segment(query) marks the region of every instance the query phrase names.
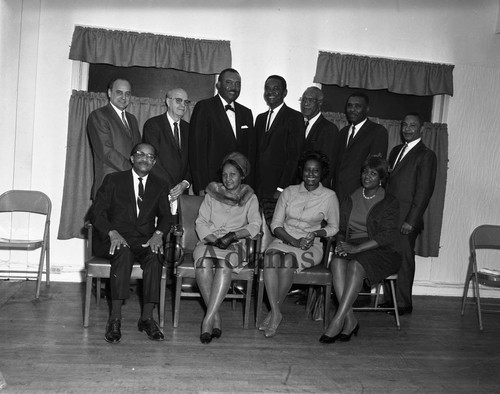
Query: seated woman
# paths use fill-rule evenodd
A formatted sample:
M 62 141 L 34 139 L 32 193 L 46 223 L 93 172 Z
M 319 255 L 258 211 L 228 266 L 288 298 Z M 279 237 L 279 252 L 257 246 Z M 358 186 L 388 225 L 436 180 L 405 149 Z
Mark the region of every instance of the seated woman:
M 264 281 L 271 309 L 259 329 L 265 332 L 265 337 L 273 337 L 282 319 L 281 307 L 292 285 L 294 272 L 309 268 L 320 263 L 322 259 L 323 249 L 319 237 L 332 236 L 338 232 L 339 208 L 338 199 L 333 191 L 322 186 L 320 181 L 328 175 L 329 165 L 327 156 L 321 152 L 315 151 L 306 151 L 299 160 L 299 169 L 303 180 L 302 184 L 290 186 L 284 190 L 278 200 L 270 227 L 276 237 L 267 248 L 264 259 Z M 322 228 L 323 220 L 327 224 Z
M 250 167 L 248 159 L 236 151 L 224 157 L 221 168 L 222 183 L 211 182 L 207 187 L 205 197 L 200 207 L 199 214 L 196 220 L 196 231 L 201 241 L 197 245 L 193 253 L 196 280 L 207 308 L 202 324 L 202 332 L 200 339 L 202 343 L 210 343 L 213 338 L 219 338 L 221 334 L 221 320 L 219 314 L 219 308 L 226 295 L 231 282 L 231 275 L 233 271 L 242 270 L 241 258 L 246 252 L 246 243 L 243 239 L 249 237 L 253 237 L 259 233 L 262 223 L 258 201 L 251 187 L 241 183 L 249 173 Z
M 399 204 L 393 196 L 385 193 L 384 187 L 388 176 L 388 166 L 387 161 L 377 156 L 371 156 L 363 163 L 361 178 L 362 187 L 358 189 L 342 201 L 340 211 L 340 230 L 337 236 L 336 257 L 332 260 L 331 269 L 333 276 L 333 285 L 339 306 L 325 333 L 320 338 L 321 343 L 332 343 L 337 340 L 344 341 L 349 341 L 352 335 L 357 335 L 360 326 L 353 313 L 352 306 L 360 291 L 365 280 L 371 285 L 379 282 L 388 276 L 397 273 L 401 263 L 401 259 L 398 249 L 398 226 Z

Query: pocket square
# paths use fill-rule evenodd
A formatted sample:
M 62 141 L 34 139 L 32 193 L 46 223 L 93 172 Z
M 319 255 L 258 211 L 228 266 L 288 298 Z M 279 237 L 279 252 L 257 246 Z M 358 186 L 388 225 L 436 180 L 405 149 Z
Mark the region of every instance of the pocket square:
M 247 129 L 250 128 L 246 125 L 243 125 L 242 124 L 241 129 Z

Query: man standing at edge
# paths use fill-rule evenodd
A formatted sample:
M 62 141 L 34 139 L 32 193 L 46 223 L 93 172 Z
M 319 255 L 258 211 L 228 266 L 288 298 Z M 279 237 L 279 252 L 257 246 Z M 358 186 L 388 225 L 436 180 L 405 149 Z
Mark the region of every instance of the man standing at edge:
M 415 245 L 417 237 L 424 227 L 423 216 L 434 190 L 437 167 L 437 159 L 435 153 L 423 144 L 422 137 L 424 126 L 423 120 L 418 113 L 410 113 L 405 116 L 401 126 L 401 132 L 404 143 L 393 148 L 389 156 L 389 161 L 391 172 L 386 190 L 399 200 L 400 212 L 399 222 L 400 228 L 400 242 L 402 257 L 402 264 L 398 273 L 397 290 L 398 311 L 400 315 L 412 312 L 412 292 L 415 270 Z
M 141 141 L 141 137 L 137 120 L 134 115 L 130 114 L 126 110 L 130 103 L 131 95 L 131 84 L 126 79 L 120 78 L 111 80 L 108 86 L 108 91 L 109 103 L 105 106 L 94 110 L 89 116 L 87 126 L 87 130 L 89 137 L 93 154 L 94 162 L 94 180 L 92 188 L 92 199 L 94 199 L 98 190 L 101 185 L 103 180 L 106 175 L 114 172 L 128 170 L 132 168 L 129 157 L 132 147 Z
M 256 139 L 253 127 L 253 116 L 251 110 L 236 102 L 239 96 L 241 87 L 241 77 L 235 69 L 229 68 L 222 71 L 219 75 L 217 85 L 218 94 L 211 98 L 199 101 L 195 107 L 190 121 L 189 136 L 189 161 L 193 182 L 194 193 L 203 195 L 206 186 L 213 181 L 219 181 L 218 170 L 223 159 L 227 154 L 236 151 L 246 155 L 253 169 L 255 162 Z M 254 173 L 253 170 L 245 181 L 253 188 L 254 182 Z
M 110 343 L 118 343 L 121 339 L 121 311 L 124 300 L 129 298 L 130 277 L 134 261 L 138 261 L 143 271 L 143 308 L 138 324 L 139 331 L 145 331 L 149 340 L 162 341 L 164 336 L 153 317 L 154 306 L 159 302 L 163 247 L 163 236 L 171 229 L 172 221 L 168 199 L 169 185 L 149 172 L 155 163 L 156 151 L 150 144 L 140 143 L 134 147 L 130 157 L 133 169 L 107 175 L 97 193 L 91 212 L 91 221 L 95 229 L 94 236 L 93 251 L 95 255 L 109 259 L 111 265 L 110 278 L 111 300 L 111 313 L 105 330 L 105 340 Z

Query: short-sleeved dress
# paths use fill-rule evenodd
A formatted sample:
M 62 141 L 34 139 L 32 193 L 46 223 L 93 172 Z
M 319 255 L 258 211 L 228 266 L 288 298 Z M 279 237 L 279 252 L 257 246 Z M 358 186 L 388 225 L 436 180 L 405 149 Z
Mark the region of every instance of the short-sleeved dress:
M 257 198 L 252 189 L 248 185 L 243 185 L 242 192 L 235 200 L 227 198 L 224 186 L 220 183 L 213 183 L 207 187 L 207 192 L 200 207 L 199 214 L 196 220 L 196 231 L 200 240 L 193 251 L 193 257 L 195 265 L 202 258 L 213 258 L 222 259 L 226 261 L 237 271 L 242 268 L 241 261 L 246 252 L 246 243 L 244 239 L 232 244 L 226 249 L 222 249 L 205 244 L 203 240 L 206 236 L 213 234 L 217 239 L 232 231 L 238 235 L 239 231 L 247 230 L 252 238 L 258 234 L 261 228 L 262 222 Z
M 305 237 L 309 232 L 320 230 L 323 219 L 328 224 L 323 228 L 328 236 L 334 236 L 339 230 L 339 203 L 335 192 L 320 185 L 314 191 L 307 191 L 303 182 L 298 185 L 292 185 L 285 189 L 278 200 L 271 224 L 271 230 L 281 227 L 289 234 L 297 239 Z M 297 273 L 320 263 L 323 255 L 323 246 L 318 236 L 309 250 L 304 250 L 285 243 L 276 237 L 267 248 L 266 253 L 272 253 L 277 250 L 295 255 L 298 264 Z
M 373 199 L 368 199 L 363 196 L 363 189 L 359 188 L 349 196 L 342 201 L 340 209 L 340 228 L 336 241 L 346 241 L 353 244 L 359 244 L 369 240 L 375 240 L 379 244 L 377 248 L 355 254 L 349 254 L 344 258 L 350 260 L 357 260 L 363 267 L 366 273 L 366 279 L 369 284 L 377 283 L 389 276 L 398 272 L 401 262 L 401 256 L 399 252 L 399 231 L 398 226 L 399 206 L 398 201 L 391 195 L 386 193 L 381 187 Z

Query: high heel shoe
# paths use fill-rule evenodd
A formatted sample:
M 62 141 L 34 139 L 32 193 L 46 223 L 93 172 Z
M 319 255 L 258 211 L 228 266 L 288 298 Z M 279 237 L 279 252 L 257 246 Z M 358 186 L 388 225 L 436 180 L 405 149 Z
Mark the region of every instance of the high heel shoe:
M 282 320 L 282 316 L 281 316 L 278 321 L 277 324 L 273 325 L 269 325 L 265 330 L 264 334 L 266 338 L 270 338 L 275 336 L 277 331 L 277 329 L 280 324 Z
M 221 337 L 222 331 L 220 328 L 213 328 L 211 335 L 211 338 L 215 338 L 217 339 Z
M 319 340 L 320 343 L 329 344 L 333 343 L 337 340 L 339 339 L 342 334 L 340 333 L 336 335 L 332 337 L 331 337 L 325 334 L 322 335 Z
M 206 344 L 210 343 L 212 340 L 212 334 L 208 332 L 205 332 L 200 335 L 200 339 L 201 343 Z
M 358 322 L 357 324 L 350 334 L 346 334 L 342 333 L 339 334 L 339 341 L 341 341 L 345 342 L 350 341 L 351 337 L 354 333 L 355 336 L 357 336 L 360 326 Z
M 268 313 L 268 314 L 262 322 L 258 328 L 258 330 L 263 331 L 264 331 L 268 328 L 271 318 L 271 312 Z

